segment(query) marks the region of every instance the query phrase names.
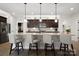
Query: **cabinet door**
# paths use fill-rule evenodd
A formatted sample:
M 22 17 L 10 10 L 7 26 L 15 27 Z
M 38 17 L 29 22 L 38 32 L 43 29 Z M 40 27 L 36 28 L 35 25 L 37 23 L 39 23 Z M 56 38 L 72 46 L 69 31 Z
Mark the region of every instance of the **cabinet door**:
M 7 34 L 1 34 L 0 37 L 1 35 L 0 43 L 4 43 L 9 41 L 8 38 Z

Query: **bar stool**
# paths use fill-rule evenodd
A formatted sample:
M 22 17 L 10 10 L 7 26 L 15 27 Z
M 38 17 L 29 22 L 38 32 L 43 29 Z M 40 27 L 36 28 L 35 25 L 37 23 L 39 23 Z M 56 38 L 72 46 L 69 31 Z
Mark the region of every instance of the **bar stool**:
M 22 35 L 20 35 L 8 34 L 9 38 L 9 43 L 11 44 L 10 49 L 9 56 L 13 50 L 16 50 L 19 56 L 19 54 L 20 49 L 19 48 L 21 47 L 23 51 L 23 41 L 24 39 Z M 15 44 L 15 48 L 13 48 L 14 46 L 13 45 Z
M 51 41 L 51 36 L 49 35 L 45 35 L 44 33 L 43 37 L 43 41 L 45 45 L 44 48 L 45 51 L 45 55 L 49 54 L 46 52 L 50 50 L 53 54 L 54 50 L 55 52 L 54 45 Z M 54 54 L 55 56 L 55 53 Z
M 61 44 L 60 45 L 60 51 L 64 51 L 64 55 L 66 55 L 66 53 L 72 52 L 73 55 L 75 55 L 73 45 L 71 38 L 71 34 L 61 34 L 60 37 Z M 70 48 L 70 49 L 69 50 L 69 48 Z
M 39 39 L 39 35 L 32 35 L 32 39 L 30 44 L 29 45 L 29 49 L 28 56 L 30 52 L 30 51 L 35 50 L 36 51 L 36 55 L 38 55 L 38 47 L 40 40 Z
M 56 35 L 58 34 L 54 35 L 51 35 L 51 40 L 54 46 L 55 47 L 51 46 L 53 47 L 52 50 L 54 51 L 54 55 L 58 54 L 57 53 L 57 49 L 58 51 L 60 46 L 59 43 L 60 45 L 60 35 Z

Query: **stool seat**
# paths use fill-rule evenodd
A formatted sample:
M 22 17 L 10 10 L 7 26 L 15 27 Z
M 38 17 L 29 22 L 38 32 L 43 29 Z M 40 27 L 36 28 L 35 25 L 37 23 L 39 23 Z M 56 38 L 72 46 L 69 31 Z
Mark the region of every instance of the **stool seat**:
M 32 43 L 36 43 L 40 41 L 38 40 L 33 40 Z

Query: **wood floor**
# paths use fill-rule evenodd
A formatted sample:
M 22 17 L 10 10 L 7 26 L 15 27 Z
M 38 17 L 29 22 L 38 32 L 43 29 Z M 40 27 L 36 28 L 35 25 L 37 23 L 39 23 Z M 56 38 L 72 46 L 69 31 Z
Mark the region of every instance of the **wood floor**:
M 10 47 L 10 44 L 7 42 L 8 43 L 0 44 L 0 56 L 9 56 L 9 53 L 10 49 L 9 51 Z M 75 49 L 76 56 L 79 56 L 79 41 L 75 42 L 73 40 L 74 45 L 74 49 Z M 22 53 L 22 51 L 20 52 L 22 56 L 29 56 L 27 55 L 28 51 L 26 50 L 25 49 Z M 13 52 L 10 56 L 17 56 L 16 52 L 14 55 Z M 41 53 L 43 54 L 42 51 Z
M 8 56 L 9 54 L 10 44 L 7 42 L 8 43 L 0 44 L 0 56 Z

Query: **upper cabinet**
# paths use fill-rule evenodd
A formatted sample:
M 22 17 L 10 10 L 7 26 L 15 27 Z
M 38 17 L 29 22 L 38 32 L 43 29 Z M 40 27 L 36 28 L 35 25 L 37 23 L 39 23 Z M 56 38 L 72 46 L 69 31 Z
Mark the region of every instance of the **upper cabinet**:
M 58 20 L 56 23 L 54 19 L 44 19 L 43 18 L 42 23 L 45 23 L 47 28 L 52 28 L 50 27 L 54 28 L 58 28 Z
M 29 28 L 33 28 L 34 27 L 38 28 L 39 24 L 39 19 L 28 19 L 27 27 Z
M 29 28 L 33 28 L 33 27 L 37 28 L 40 27 L 49 28 L 53 27 L 51 28 L 58 28 L 58 20 L 56 23 L 54 19 L 42 19 L 42 22 L 40 24 L 39 19 L 28 19 L 27 27 Z

